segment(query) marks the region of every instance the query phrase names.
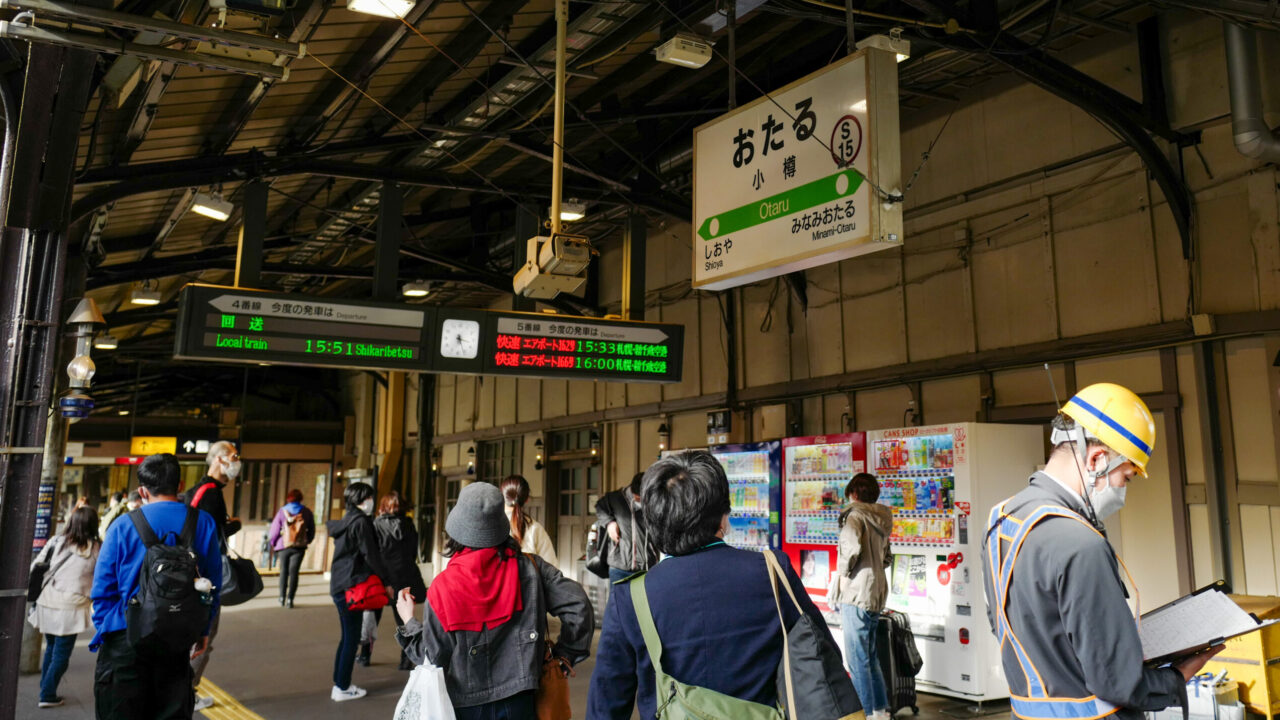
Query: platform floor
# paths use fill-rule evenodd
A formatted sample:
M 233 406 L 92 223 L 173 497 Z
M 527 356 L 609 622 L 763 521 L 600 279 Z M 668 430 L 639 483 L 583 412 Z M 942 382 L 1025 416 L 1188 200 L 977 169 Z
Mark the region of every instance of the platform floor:
M 217 688 L 216 696 L 229 699 L 196 716 L 198 720 L 324 720 L 340 718 L 391 718 L 408 673 L 398 671 L 398 647 L 394 640 L 395 626 L 387 611 L 383 618 L 371 668 L 355 667 L 354 682 L 370 692 L 366 699 L 336 704 L 329 699 L 333 661 L 339 630 L 327 583 L 321 575 L 304 575 L 293 611 L 280 608 L 275 601 L 274 578 L 267 578 L 267 589 L 258 600 L 226 610 L 206 677 Z M 37 710 L 39 675 L 24 675 L 20 678 L 17 717 L 57 720 L 89 720 L 94 718 L 92 688 L 94 656 L 86 649 L 91 636 L 87 633 L 81 636 L 59 690 L 67 704 L 58 708 Z M 920 695 L 920 719 L 974 718 L 972 708 L 948 698 Z M 591 658 L 578 667 L 578 676 L 571 681 L 574 717 L 584 719 L 588 681 L 595 662 Z M 986 708 L 993 720 L 1008 720 L 1006 703 Z M 899 713 L 900 720 L 911 718 L 909 709 Z

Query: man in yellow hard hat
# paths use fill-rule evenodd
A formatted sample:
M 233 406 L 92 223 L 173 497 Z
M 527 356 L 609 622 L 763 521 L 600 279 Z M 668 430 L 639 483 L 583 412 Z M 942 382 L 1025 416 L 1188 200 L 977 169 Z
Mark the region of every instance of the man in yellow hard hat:
M 1128 592 L 1120 574 L 1122 566 L 1106 538 L 1103 520 L 1124 506 L 1126 485 L 1135 475 L 1144 477 L 1155 442 L 1155 426 L 1148 408 L 1136 394 L 1119 385 L 1100 383 L 1084 388 L 1067 402 L 1052 424 L 1052 451 L 1044 470 L 1033 475 L 1027 488 L 991 509 L 983 546 L 984 586 L 989 618 L 1000 648 L 1014 716 L 1027 720 L 1094 720 L 1110 716 L 1139 720 L 1144 712 L 1186 704 L 1186 684 L 1218 649 L 1210 650 L 1165 668 L 1145 668 L 1137 625 L 1127 603 Z

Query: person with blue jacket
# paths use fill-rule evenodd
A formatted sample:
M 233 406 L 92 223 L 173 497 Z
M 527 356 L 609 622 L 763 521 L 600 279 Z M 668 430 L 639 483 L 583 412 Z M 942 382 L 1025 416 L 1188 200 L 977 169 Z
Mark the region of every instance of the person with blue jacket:
M 661 459 L 645 472 L 641 492 L 650 536 L 665 557 L 630 584 L 617 586 L 606 608 L 588 697 L 587 720 L 629 719 L 638 703 L 641 718 L 656 717 L 655 673 L 633 604 L 634 584 L 643 579 L 654 624 L 662 644 L 661 662 L 664 673 L 683 683 L 771 707 L 778 705 L 776 678 L 784 642 L 773 589 L 762 553 L 733 548 L 724 543 L 730 508 L 728 480 L 718 460 L 706 451 L 690 451 Z M 799 603 L 818 628 L 826 625 L 785 555 L 774 552 Z M 795 606 L 786 601 L 780 607 L 788 628 L 799 618 Z
M 93 622 L 97 631 L 89 649 L 98 653 L 94 690 L 96 713 L 98 720 L 165 720 L 190 719 L 194 708 L 190 659 L 203 653 L 208 645 L 208 627 L 204 627 L 201 641 L 188 653 L 173 657 L 137 653 L 126 638 L 126 606 L 138 590 L 138 578 L 147 550 L 133 522 L 116 522 L 109 528 L 97 560 L 91 594 Z M 149 455 L 138 468 L 139 491 L 143 504 L 140 511 L 160 541 L 172 545 L 183 530 L 189 508 L 177 498 L 181 470 L 174 454 Z M 221 545 L 213 518 L 199 510 L 193 547 L 201 577 L 209 580 L 214 588 L 210 624 L 218 612 L 218 590 L 222 585 Z

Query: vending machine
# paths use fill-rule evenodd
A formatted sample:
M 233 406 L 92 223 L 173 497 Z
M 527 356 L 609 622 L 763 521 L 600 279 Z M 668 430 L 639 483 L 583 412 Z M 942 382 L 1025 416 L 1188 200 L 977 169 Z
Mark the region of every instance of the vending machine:
M 983 591 L 982 545 L 988 509 L 1023 488 L 1031 474 L 1044 463 L 1044 438 L 1040 426 L 957 424 L 868 432 L 867 443 L 870 463 L 880 484 L 879 502 L 893 508 L 889 608 L 907 613 L 924 664 L 916 679 L 919 690 L 978 702 L 1009 697 L 998 648 L 990 629 Z
M 781 457 L 779 440 L 759 443 L 714 446 L 709 449 L 724 468 L 730 485 L 730 530 L 724 541 L 734 547 L 756 551 L 780 548 L 779 513 L 781 502 Z
M 782 548 L 799 574 L 804 586 L 819 608 L 833 621 L 835 608 L 828 607 L 825 601 L 830 578 L 836 567 L 839 513 L 843 504 L 843 492 L 853 475 L 866 470 L 866 437 L 864 433 L 847 434 L 783 439 L 782 444 L 783 466 L 782 515 L 783 534 Z

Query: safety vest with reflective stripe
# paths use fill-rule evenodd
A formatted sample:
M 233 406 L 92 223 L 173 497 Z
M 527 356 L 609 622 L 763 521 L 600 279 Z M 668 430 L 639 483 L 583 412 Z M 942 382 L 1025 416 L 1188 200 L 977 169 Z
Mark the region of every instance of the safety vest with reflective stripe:
M 985 540 L 989 566 L 986 574 L 995 605 L 996 635 L 1002 654 L 1013 653 L 1026 679 L 1026 696 L 1011 695 L 1011 706 L 1014 715 L 1025 720 L 1092 720 L 1116 713 L 1120 708 L 1095 696 L 1079 698 L 1052 697 L 1048 693 L 1043 679 L 1019 641 L 1009 622 L 1006 607 L 1010 583 L 1017 557 L 1028 534 L 1039 522 L 1049 517 L 1060 517 L 1077 520 L 1096 533 L 1096 529 L 1074 511 L 1060 506 L 1042 505 L 1021 521 L 1003 512 L 1007 500 L 992 508 Z M 992 542 L 992 535 L 997 535 L 996 542 Z

